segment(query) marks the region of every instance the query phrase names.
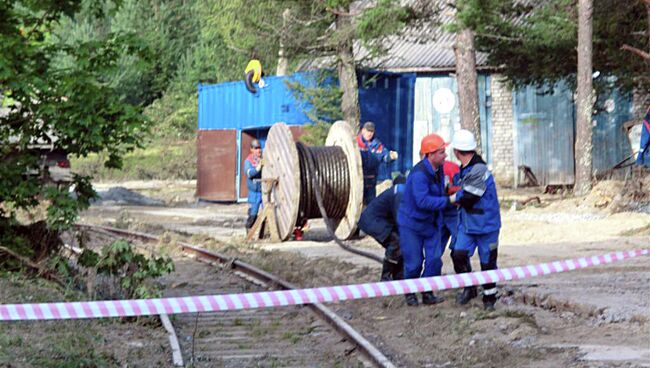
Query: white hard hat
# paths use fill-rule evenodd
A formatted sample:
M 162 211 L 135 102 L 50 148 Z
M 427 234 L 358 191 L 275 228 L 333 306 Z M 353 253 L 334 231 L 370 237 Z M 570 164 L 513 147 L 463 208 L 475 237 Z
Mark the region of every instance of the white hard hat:
M 464 129 L 459 129 L 461 130 L 456 131 L 453 137 L 452 143 L 451 144 L 452 148 L 456 149 L 460 151 L 472 151 L 476 149 L 477 145 L 476 140 L 472 132 L 468 130 Z

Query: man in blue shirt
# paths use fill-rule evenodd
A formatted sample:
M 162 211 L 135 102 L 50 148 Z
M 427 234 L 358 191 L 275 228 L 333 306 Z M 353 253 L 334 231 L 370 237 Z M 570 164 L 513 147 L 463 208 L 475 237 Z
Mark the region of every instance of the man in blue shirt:
M 495 182 L 482 157 L 475 151 L 477 146 L 474 135 L 468 130 L 461 129 L 455 133 L 452 143 L 455 155 L 461 163 L 459 176 L 460 180 L 460 189 L 450 197 L 450 201 L 459 205 L 459 222 L 457 236 L 452 255 L 455 272 L 460 273 L 471 272 L 470 258 L 478 247 L 481 269 L 484 271 L 497 269 L 498 239 L 501 226 L 500 211 Z M 495 283 L 483 284 L 483 302 L 485 310 L 494 310 L 497 290 Z M 477 288 L 473 287 L 467 287 L 457 297 L 456 302 L 461 305 L 467 304 L 471 299 L 477 296 Z
M 446 156 L 445 149 L 447 145 L 441 137 L 435 134 L 431 134 L 423 138 L 420 152 L 423 158 L 411 171 L 408 177 L 398 214 L 398 221 L 401 244 L 402 255 L 404 259 L 404 279 L 424 277 L 440 276 L 442 267 L 442 253 L 441 234 L 443 218 L 442 210 L 446 208 L 450 202 L 445 192 L 443 166 Z M 437 297 L 431 292 L 424 292 L 422 296 L 422 304 L 435 304 L 444 301 L 444 297 Z M 416 294 L 406 294 L 406 305 L 413 306 L 419 305 Z
M 249 207 L 248 212 L 248 217 L 246 223 L 247 232 L 252 227 L 256 220 L 262 200 L 261 184 L 262 156 L 262 149 L 259 140 L 253 139 L 250 145 L 250 152 L 244 163 L 244 170 L 247 178 L 248 198 Z
M 398 158 L 397 152 L 387 150 L 379 140 L 374 137 L 375 131 L 375 123 L 368 121 L 363 126 L 357 137 L 357 143 L 361 152 L 363 176 L 364 176 L 364 191 L 363 204 L 366 205 L 375 198 L 376 194 L 377 177 L 379 173 L 380 164 L 389 162 Z

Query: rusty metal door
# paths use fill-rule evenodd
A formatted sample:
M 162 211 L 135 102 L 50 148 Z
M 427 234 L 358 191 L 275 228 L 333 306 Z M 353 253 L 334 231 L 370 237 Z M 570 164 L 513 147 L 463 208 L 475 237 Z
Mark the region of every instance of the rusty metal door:
M 237 166 L 237 148 L 236 129 L 230 130 L 199 130 L 198 135 L 198 158 L 197 189 L 197 197 L 204 200 L 223 201 L 236 201 L 236 189 L 235 185 Z

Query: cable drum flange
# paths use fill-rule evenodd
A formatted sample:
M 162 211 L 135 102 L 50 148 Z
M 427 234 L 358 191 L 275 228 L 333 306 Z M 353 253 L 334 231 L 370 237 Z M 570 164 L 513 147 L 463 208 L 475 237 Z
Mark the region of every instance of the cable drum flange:
M 291 131 L 285 123 L 276 123 L 271 128 L 267 137 L 265 149 L 263 153 L 264 166 L 262 172 L 263 193 L 270 190 L 270 196 L 263 195 L 264 207 L 273 202 L 275 208 L 275 214 L 280 240 L 286 240 L 294 230 L 297 218 L 301 186 L 298 152 Z
M 363 179 L 361 155 L 355 137 L 355 133 L 348 123 L 344 121 L 337 121 L 332 126 L 329 131 L 326 141 L 326 146 L 337 146 L 341 148 L 346 157 L 347 161 L 349 180 L 349 191 L 346 209 L 344 217 L 339 221 L 335 232 L 336 236 L 342 239 L 348 239 L 354 232 L 363 208 Z

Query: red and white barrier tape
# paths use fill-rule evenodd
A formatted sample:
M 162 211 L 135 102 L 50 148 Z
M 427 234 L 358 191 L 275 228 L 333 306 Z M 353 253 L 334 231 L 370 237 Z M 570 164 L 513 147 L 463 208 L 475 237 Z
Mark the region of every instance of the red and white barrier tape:
M 15 304 L 0 305 L 0 321 L 67 319 L 118 317 L 222 311 L 244 309 L 261 308 L 330 302 L 399 295 L 409 293 L 443 290 L 532 277 L 574 270 L 603 264 L 607 264 L 649 254 L 650 249 L 645 249 L 613 253 L 597 256 L 488 271 L 395 281 L 302 289 L 248 293 L 151 299 L 55 303 Z

